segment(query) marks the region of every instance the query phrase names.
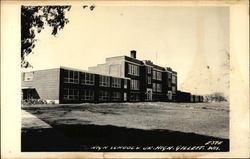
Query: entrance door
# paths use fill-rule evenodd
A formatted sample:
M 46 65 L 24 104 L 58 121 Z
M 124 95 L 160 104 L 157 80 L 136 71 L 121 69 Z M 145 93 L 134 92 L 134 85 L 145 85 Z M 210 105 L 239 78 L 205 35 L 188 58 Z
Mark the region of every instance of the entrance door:
M 147 87 L 146 98 L 147 101 L 152 101 L 152 89 L 148 88 Z
M 168 95 L 167 93 L 168 99 L 170 101 L 172 101 L 172 91 L 168 91 Z

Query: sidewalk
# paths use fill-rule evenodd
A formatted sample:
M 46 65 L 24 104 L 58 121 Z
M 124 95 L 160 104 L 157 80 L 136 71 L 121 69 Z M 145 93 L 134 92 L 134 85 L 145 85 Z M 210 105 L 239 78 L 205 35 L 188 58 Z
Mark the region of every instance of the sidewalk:
M 48 128 L 52 128 L 51 126 L 35 116 L 24 110 L 22 110 L 22 128 L 25 129 L 25 128 L 30 129 L 37 129 Z

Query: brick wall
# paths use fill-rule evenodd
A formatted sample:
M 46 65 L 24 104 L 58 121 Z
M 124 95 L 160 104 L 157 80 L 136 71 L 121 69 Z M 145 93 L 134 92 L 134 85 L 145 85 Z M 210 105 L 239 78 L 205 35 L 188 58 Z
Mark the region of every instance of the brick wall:
M 59 77 L 60 71 L 59 67 L 55 69 L 51 69 L 35 71 L 34 71 L 28 73 L 33 73 L 33 79 L 29 81 L 25 81 L 24 79 L 25 75 L 26 72 L 23 72 L 21 77 L 22 81 L 21 83 L 22 89 L 29 88 L 35 88 L 36 91 L 41 99 L 52 100 L 59 100 L 59 81 L 60 75 Z

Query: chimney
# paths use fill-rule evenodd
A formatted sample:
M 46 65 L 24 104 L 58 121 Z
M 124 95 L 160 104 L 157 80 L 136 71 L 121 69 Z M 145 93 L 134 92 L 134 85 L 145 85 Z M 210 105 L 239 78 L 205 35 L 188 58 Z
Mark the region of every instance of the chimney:
M 130 53 L 131 53 L 131 57 L 136 59 L 136 51 L 135 50 L 131 50 Z

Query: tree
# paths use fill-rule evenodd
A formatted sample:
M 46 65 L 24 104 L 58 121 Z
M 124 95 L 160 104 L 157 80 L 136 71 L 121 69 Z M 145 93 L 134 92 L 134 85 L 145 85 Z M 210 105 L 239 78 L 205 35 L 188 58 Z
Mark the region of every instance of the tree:
M 204 96 L 204 101 L 207 102 L 224 102 L 228 101 L 225 97 L 223 93 L 219 92 L 214 92 L 216 93 L 209 94 Z
M 58 31 L 64 28 L 65 24 L 66 24 L 70 21 L 65 17 L 65 13 L 71 9 L 71 6 L 22 6 L 21 9 L 21 67 L 26 68 L 31 66 L 31 64 L 24 58 L 28 55 L 33 52 L 33 48 L 35 47 L 35 42 L 37 41 L 36 36 L 36 34 L 41 32 L 44 28 L 45 24 L 52 28 L 52 35 L 57 35 Z

